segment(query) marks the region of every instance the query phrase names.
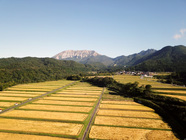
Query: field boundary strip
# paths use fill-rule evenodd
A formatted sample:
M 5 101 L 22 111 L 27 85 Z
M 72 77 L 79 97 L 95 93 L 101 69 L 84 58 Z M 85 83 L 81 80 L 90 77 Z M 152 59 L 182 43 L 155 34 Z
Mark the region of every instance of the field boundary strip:
M 78 82 L 75 82 L 77 81 L 73 82 L 64 86 L 61 87 L 53 90 L 41 95 L 34 97 L 30 100 L 23 101 L 21 104 L 15 105 L 6 109 L 1 112 L 0 113 L 1 115 L 3 113 L 11 110 L 21 106 L 33 101 L 45 96 L 46 96 L 57 91 L 67 87 L 76 83 Z
M 92 123 L 97 111 L 101 101 L 102 97 L 104 93 L 105 88 L 104 87 L 100 96 L 97 104 L 93 112 L 89 122 L 82 137 L 82 140 L 85 140 L 88 135 L 88 133 L 90 129 L 90 127 Z

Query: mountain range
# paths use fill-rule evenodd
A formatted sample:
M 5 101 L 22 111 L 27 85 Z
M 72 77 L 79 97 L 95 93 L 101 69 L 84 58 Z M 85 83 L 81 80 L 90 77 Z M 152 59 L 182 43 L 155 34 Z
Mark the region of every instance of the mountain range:
M 180 45 L 176 46 L 166 46 L 159 50 L 150 49 L 136 53 L 131 55 L 125 56 L 124 55 L 113 58 L 103 55 L 91 50 L 79 50 L 73 51 L 75 50 L 70 50 L 64 51 L 54 56 L 53 58 L 60 60 L 71 60 L 84 64 L 88 64 L 101 68 L 111 66 L 123 66 L 132 67 L 136 69 L 136 70 L 157 71 L 177 71 L 186 69 L 186 46 Z
M 60 53 L 59 53 L 52 58 L 54 58 L 60 60 L 71 60 L 84 64 L 99 65 L 97 64 L 108 66 L 113 66 L 120 65 L 118 66 L 127 65 L 132 65 L 136 63 L 136 61 L 143 57 L 153 53 L 157 51 L 153 49 L 149 49 L 145 51 L 141 51 L 140 53 L 133 54 L 128 56 L 124 56 L 124 55 L 114 58 L 109 57 L 104 55 L 102 55 L 92 50 L 70 50 L 64 51 Z

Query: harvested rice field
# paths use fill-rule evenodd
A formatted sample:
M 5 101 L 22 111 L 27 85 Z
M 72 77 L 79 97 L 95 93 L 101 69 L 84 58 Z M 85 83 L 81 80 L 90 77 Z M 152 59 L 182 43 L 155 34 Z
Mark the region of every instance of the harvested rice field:
M 49 105 L 42 105 L 32 104 L 28 104 L 19 108 L 22 109 L 29 109 L 44 110 L 58 111 L 62 111 L 75 112 L 88 112 L 93 108 L 91 107 L 83 107 L 69 106 L 65 106 Z
M 160 116 L 157 114 L 153 112 L 146 112 L 136 111 L 132 111 L 116 110 L 108 110 L 100 109 L 97 114 L 97 115 L 112 116 L 128 117 L 132 117 L 145 118 L 155 118 L 160 119 Z
M 101 126 L 100 126 L 92 126 L 91 130 L 89 134 L 89 138 L 96 139 L 105 139 L 122 140 L 178 140 L 174 135 L 172 131 L 153 130 L 142 129 L 128 128 L 115 127 Z
M 34 135 L 24 134 L 9 133 L 4 132 L 0 132 L 0 139 L 3 140 L 72 140 L 74 139 L 62 138 L 55 137 L 45 136 Z
M 61 100 L 65 101 L 63 100 L 77 101 L 95 101 L 98 99 L 96 98 L 77 98 L 63 97 L 46 97 L 43 99 L 52 100 Z
M 67 135 L 78 135 L 80 132 L 83 126 L 83 124 L 69 123 L 56 122 L 42 121 L 24 120 L 10 119 L 0 118 L 0 131 L 3 130 L 17 131 L 26 132 L 33 133 L 31 132 L 38 133 L 43 133 Z
M 47 104 L 62 105 L 70 105 L 85 106 L 92 106 L 96 103 L 92 102 L 83 102 L 69 101 L 62 101 L 48 100 L 39 100 L 37 101 L 32 102 L 34 103 L 43 104 Z
M 149 111 L 154 111 L 154 110 L 148 107 L 141 105 L 129 105 L 125 104 L 127 105 L 123 105 L 109 104 L 101 104 L 100 107 L 101 110 L 102 108 L 105 109 L 122 109 L 126 110 L 124 109 L 129 110 L 134 110 Z
M 95 124 L 102 125 L 108 125 L 119 126 L 132 127 L 149 128 L 168 129 L 171 130 L 169 126 L 161 120 L 151 119 L 134 118 L 130 118 L 114 117 L 98 116 L 97 116 L 95 120 Z
M 2 116 L 9 117 L 13 117 L 30 118 L 43 119 L 58 120 L 65 121 L 63 120 L 72 121 L 84 121 L 85 119 L 88 115 L 89 114 L 74 113 L 58 112 L 52 112 L 38 111 L 18 110 L 12 110 L 14 111 L 10 111 L 0 115 Z

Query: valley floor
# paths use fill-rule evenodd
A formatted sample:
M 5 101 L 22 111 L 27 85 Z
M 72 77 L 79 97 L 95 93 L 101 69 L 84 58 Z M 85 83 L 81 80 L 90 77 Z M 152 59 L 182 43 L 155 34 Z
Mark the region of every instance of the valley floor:
M 114 92 L 107 89 L 104 90 L 104 93 L 101 99 L 101 104 L 98 103 L 104 88 L 93 86 L 85 82 L 79 82 L 60 80 L 61 81 L 56 81 L 19 85 L 9 88 L 5 91 L 0 92 L 0 108 L 3 110 L 0 113 L 0 139 L 7 140 L 18 140 L 22 139 L 29 140 L 59 140 L 82 139 L 85 134 L 85 131 L 92 117 L 93 117 L 93 122 L 91 123 L 90 132 L 85 139 L 127 139 L 136 140 L 140 139 L 145 140 L 160 140 L 158 139 L 172 140 L 177 139 L 174 135 L 170 127 L 162 120 L 160 116 L 155 113 L 153 109 L 147 107 L 140 104 L 136 103 L 130 98 L 124 98 L 118 95 L 114 95 Z M 97 110 L 96 105 L 100 105 Z M 96 109 L 96 115 L 93 114 Z M 7 109 L 12 108 L 11 111 Z

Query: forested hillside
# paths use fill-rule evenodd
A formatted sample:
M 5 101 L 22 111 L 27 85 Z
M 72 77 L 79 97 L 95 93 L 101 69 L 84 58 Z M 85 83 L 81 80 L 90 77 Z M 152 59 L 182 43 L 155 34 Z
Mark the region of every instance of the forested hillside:
M 184 46 L 180 45 L 178 46 L 173 46 L 175 47 L 169 46 L 165 47 L 158 51 L 152 54 L 147 57 L 143 58 L 143 60 L 141 64 L 135 66 L 135 70 L 150 71 L 171 71 L 177 72 L 186 71 L 186 47 Z
M 72 61 L 58 60 L 50 58 L 34 58 L 30 57 L 22 58 L 15 58 L 11 57 L 13 58 L 8 58 L 0 59 L 0 90 L 2 90 L 7 87 L 20 83 L 24 83 L 37 82 L 51 80 L 56 80 L 64 78 L 67 76 L 74 74 L 86 73 L 87 72 L 92 68 L 89 66 Z

